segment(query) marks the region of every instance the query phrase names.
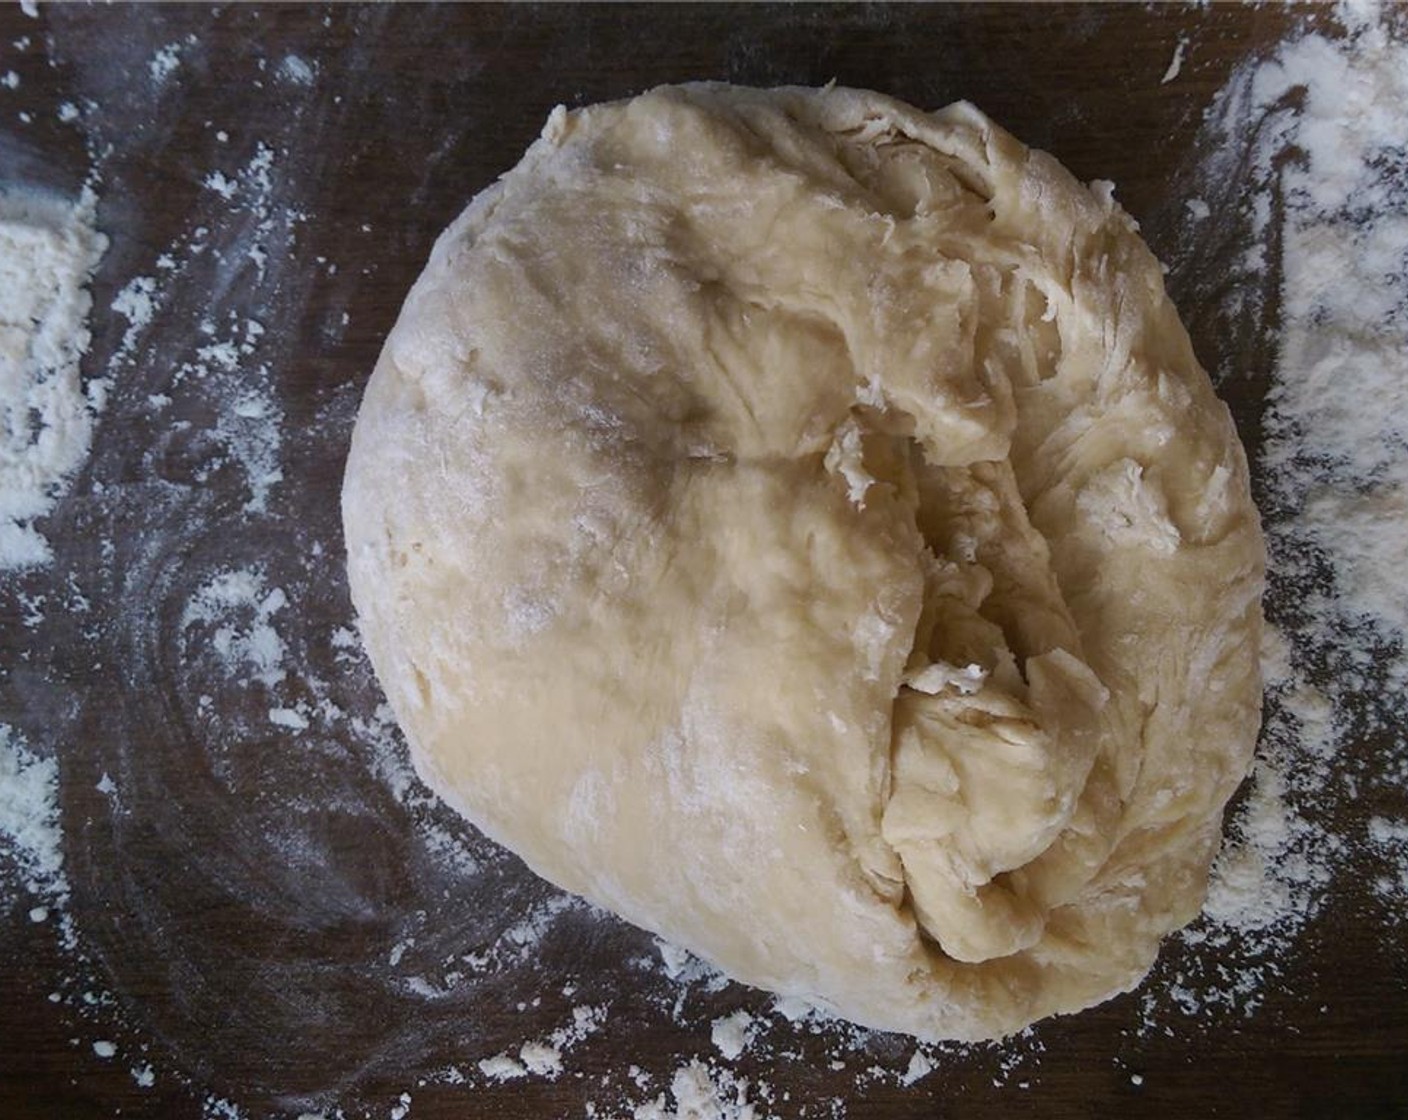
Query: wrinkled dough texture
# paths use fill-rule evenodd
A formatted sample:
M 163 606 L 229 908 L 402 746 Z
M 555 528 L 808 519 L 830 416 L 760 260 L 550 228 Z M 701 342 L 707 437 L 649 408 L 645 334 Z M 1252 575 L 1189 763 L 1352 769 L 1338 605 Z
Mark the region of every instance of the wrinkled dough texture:
M 383 351 L 359 415 L 343 490 L 350 582 L 366 645 L 425 779 L 457 809 L 551 880 L 689 948 L 746 982 L 813 1001 L 857 1022 L 931 1038 L 994 1038 L 1131 988 L 1151 966 L 1160 937 L 1198 913 L 1225 803 L 1246 771 L 1259 719 L 1258 651 L 1264 551 L 1241 448 L 1164 290 L 1159 267 L 1104 184 L 1089 189 L 963 103 L 930 115 L 871 92 L 694 85 L 553 116 L 518 167 L 478 197 L 438 242 Z

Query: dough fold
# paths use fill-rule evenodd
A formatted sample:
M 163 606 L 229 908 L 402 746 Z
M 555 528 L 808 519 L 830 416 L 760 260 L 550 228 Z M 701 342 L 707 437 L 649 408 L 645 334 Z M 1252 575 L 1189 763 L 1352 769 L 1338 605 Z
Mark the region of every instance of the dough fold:
M 930 114 L 869 92 L 689 85 L 553 116 L 519 166 L 479 196 L 440 239 L 385 346 L 358 416 L 342 494 L 350 584 L 365 643 L 425 780 L 467 817 L 551 880 L 702 955 L 739 979 L 923 1038 L 992 1039 L 1133 987 L 1152 964 L 1160 938 L 1198 913 L 1224 806 L 1247 769 L 1260 718 L 1259 640 L 1264 548 L 1239 441 L 1164 291 L 1160 269 L 1105 184 L 1088 189 L 964 103 Z

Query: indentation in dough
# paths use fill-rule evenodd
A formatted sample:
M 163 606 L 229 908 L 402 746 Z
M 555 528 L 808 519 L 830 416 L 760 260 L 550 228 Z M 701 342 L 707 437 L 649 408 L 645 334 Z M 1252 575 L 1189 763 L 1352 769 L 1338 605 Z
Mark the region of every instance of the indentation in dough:
M 1017 953 L 1038 943 L 1046 927 L 1040 877 L 1020 873 L 1058 839 L 1079 799 L 1094 753 L 1093 720 L 1105 697 L 1099 681 L 1077 655 L 1079 640 L 1051 569 L 1046 542 L 1030 523 L 1008 464 L 982 461 L 968 466 L 933 466 L 913 434 L 915 421 L 899 409 L 856 405 L 838 428 L 824 464 L 856 507 L 866 507 L 876 487 L 885 491 L 881 507 L 908 522 L 912 562 L 924 577 L 923 604 L 892 718 L 890 794 L 882 812 L 882 836 L 899 856 L 905 876 L 905 897 L 923 931 L 955 960 L 977 962 Z M 1026 670 L 1040 663 L 1042 687 L 1033 687 Z M 1053 632 L 1066 640 L 1065 647 L 1049 644 Z

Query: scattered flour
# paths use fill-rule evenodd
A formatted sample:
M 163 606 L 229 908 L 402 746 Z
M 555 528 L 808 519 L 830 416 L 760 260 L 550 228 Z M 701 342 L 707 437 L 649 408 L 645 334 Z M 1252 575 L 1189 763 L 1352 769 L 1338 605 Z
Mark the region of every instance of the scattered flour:
M 1355 810 L 1368 797 L 1396 799 L 1402 816 L 1408 746 L 1403 727 L 1408 635 L 1408 382 L 1408 150 L 1401 109 L 1408 96 L 1408 44 L 1391 39 L 1374 8 L 1340 7 L 1345 37 L 1304 34 L 1236 73 L 1208 113 L 1211 132 L 1220 141 L 1203 175 L 1211 187 L 1228 163 L 1250 162 L 1243 206 L 1258 249 L 1240 261 L 1250 277 L 1269 265 L 1259 248 L 1279 241 L 1281 323 L 1258 472 L 1270 552 L 1269 628 L 1262 657 L 1269 695 L 1262 741 L 1248 793 L 1230 824 L 1230 838 L 1217 861 L 1203 920 L 1181 936 L 1200 951 L 1173 978 L 1168 992 L 1175 1007 L 1194 1017 L 1220 1006 L 1253 1013 L 1286 966 L 1299 935 L 1346 882 L 1377 865 L 1377 892 L 1401 914 L 1408 896 L 1408 848 Z M 1162 1001 L 1146 989 L 1145 1006 L 1155 1018 Z
M 485 1077 L 492 1081 L 503 1081 L 521 1078 L 527 1075 L 527 1069 L 518 1061 L 506 1054 L 499 1054 L 490 1058 L 482 1060 L 478 1063 L 479 1070 Z
M 286 647 L 274 624 L 274 617 L 287 607 L 287 596 L 281 587 L 269 588 L 262 573 L 254 569 L 241 569 L 219 573 L 198 589 L 186 607 L 181 620 L 182 634 L 198 627 L 201 645 L 214 651 L 231 672 L 245 669 L 251 678 L 271 688 L 281 682 L 287 673 L 284 663 Z M 271 710 L 270 720 L 278 721 Z
M 238 189 L 238 181 L 230 178 L 220 171 L 216 170 L 209 173 L 203 181 L 203 185 L 223 198 L 227 200 L 233 199 Z
M 541 1040 L 527 1040 L 517 1047 L 515 1054 L 504 1051 L 476 1063 L 480 1072 L 487 1080 L 498 1082 L 531 1076 L 555 1081 L 566 1069 L 566 1057 L 573 1048 L 602 1030 L 608 1019 L 607 1005 L 579 1005 L 572 1010 L 570 1021 Z M 453 1076 L 447 1074 L 442 1080 L 455 1083 L 464 1076 L 456 1070 Z
M 915 1050 L 905 1071 L 899 1078 L 900 1083 L 905 1086 L 913 1085 L 929 1075 L 935 1068 L 933 1063 L 920 1048 Z
M 740 1010 L 726 1017 L 715 1020 L 711 1028 L 711 1040 L 723 1057 L 731 1061 L 737 1059 L 751 1043 L 756 1030 L 754 1018 L 746 1011 Z
M 556 1048 L 532 1041 L 523 1044 L 519 1052 L 519 1058 L 528 1073 L 543 1077 L 554 1078 L 563 1071 L 562 1052 Z
M 296 709 L 279 707 L 269 709 L 268 718 L 272 724 L 297 732 L 307 730 L 310 725 L 308 718 L 303 713 Z
M 245 1114 L 235 1103 L 212 1094 L 205 1097 L 202 1103 L 202 1115 L 209 1120 L 244 1120 Z
M 298 85 L 309 86 L 313 84 L 316 76 L 316 65 L 295 54 L 285 56 L 279 67 L 279 73 L 284 79 Z
M 1181 72 L 1188 43 L 1188 37 L 1182 36 L 1178 41 L 1174 53 L 1166 70 L 1160 80 L 1160 84 L 1167 84 L 1175 80 Z
M 80 359 L 87 351 L 90 337 L 87 321 L 92 302 L 86 286 L 109 241 L 92 227 L 97 199 L 87 188 L 76 204 L 45 196 L 0 190 L 0 572 L 44 564 L 52 559 L 51 546 L 34 523 L 49 513 L 69 477 L 85 461 L 91 445 L 94 415 L 102 408 L 108 383 L 95 378 L 84 388 L 80 374 Z
M 1408 97 L 1408 44 L 1390 41 L 1382 25 L 1360 25 L 1351 40 L 1335 44 L 1314 35 L 1284 50 L 1278 60 L 1256 71 L 1252 92 L 1256 104 L 1272 108 L 1303 90 L 1304 108 L 1286 127 L 1285 141 L 1297 145 L 1304 157 L 1281 168 L 1277 186 L 1286 206 L 1283 236 L 1282 338 L 1268 425 L 1271 437 L 1262 463 L 1274 500 L 1272 527 L 1276 564 L 1287 574 L 1310 576 L 1307 552 L 1330 562 L 1333 592 L 1312 605 L 1312 623 L 1322 632 L 1337 625 L 1364 639 L 1376 637 L 1392 646 L 1388 684 L 1400 690 L 1408 678 L 1403 642 L 1408 632 L 1408 586 L 1401 569 L 1408 550 L 1408 181 L 1403 173 L 1408 154 L 1402 108 Z M 1358 688 L 1370 683 L 1366 670 L 1347 683 Z
M 1408 819 L 1392 820 L 1380 817 L 1370 819 L 1367 829 L 1367 840 L 1372 850 L 1381 855 L 1388 855 L 1391 866 L 1390 871 L 1375 880 L 1374 889 L 1379 896 L 1393 907 L 1399 920 L 1408 919 Z
M 12 859 L 17 866 L 19 883 L 29 894 L 61 904 L 67 899 L 69 888 L 65 875 L 58 805 L 58 767 L 55 759 L 35 756 L 12 728 L 0 723 L 0 856 Z M 0 900 L 7 901 L 6 877 L 0 876 Z M 46 908 L 35 906 L 30 915 L 33 921 L 35 911 Z
M 149 276 L 138 276 L 131 279 L 114 298 L 110 306 L 112 310 L 127 320 L 129 324 L 113 360 L 117 362 L 128 356 L 133 350 L 140 335 L 150 324 L 156 309 L 156 279 Z
M 725 1070 L 715 1071 L 698 1059 L 693 1059 L 676 1069 L 671 1081 L 669 1097 L 662 1093 L 651 1101 L 634 1107 L 629 1114 L 632 1120 L 762 1120 L 770 1114 L 763 1099 L 765 1092 L 762 1085 L 750 1095 L 750 1080 L 737 1077 Z
M 152 82 L 157 85 L 164 84 L 180 66 L 181 44 L 173 42 L 168 44 L 155 52 L 150 61 L 148 68 Z

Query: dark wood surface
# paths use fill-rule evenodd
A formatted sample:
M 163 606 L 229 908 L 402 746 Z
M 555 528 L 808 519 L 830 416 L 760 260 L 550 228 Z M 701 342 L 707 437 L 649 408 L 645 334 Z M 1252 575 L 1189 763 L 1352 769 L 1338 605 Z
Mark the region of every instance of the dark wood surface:
M 348 712 L 371 712 L 378 697 L 365 669 L 340 657 L 329 635 L 350 618 L 338 551 L 337 486 L 356 401 L 384 337 L 435 236 L 476 192 L 514 164 L 553 106 L 622 97 L 662 82 L 709 78 L 756 84 L 837 82 L 881 90 L 926 107 L 969 98 L 1026 141 L 1055 153 L 1082 179 L 1109 178 L 1163 260 L 1200 352 L 1255 448 L 1270 356 L 1260 322 L 1226 320 L 1215 248 L 1180 237 L 1202 113 L 1238 63 L 1270 49 L 1292 23 L 1326 18 L 1326 12 L 1262 7 L 1027 6 L 170 7 L 0 9 L 0 68 L 20 75 L 19 90 L 0 94 L 1 174 L 73 189 L 94 164 L 101 170 L 99 221 L 113 243 L 96 281 L 90 374 L 109 370 L 127 324 L 107 311 L 117 291 L 208 217 L 217 237 L 232 231 L 203 181 L 213 167 L 237 168 L 267 142 L 276 152 L 275 203 L 304 211 L 307 220 L 259 234 L 281 258 L 265 279 L 188 267 L 134 357 L 125 359 L 90 462 L 51 525 L 57 565 L 0 590 L 0 717 L 61 750 L 65 846 L 79 956 L 57 948 L 51 925 L 30 923 L 23 897 L 0 914 L 0 1117 L 197 1116 L 210 1093 L 260 1117 L 329 1108 L 384 1117 L 407 1090 L 413 1117 L 581 1117 L 597 1083 L 637 1064 L 661 1087 L 684 1057 L 710 1054 L 710 1020 L 739 1007 L 762 1012 L 767 998 L 737 986 L 689 993 L 680 1021 L 663 1010 L 670 984 L 629 964 L 651 941 L 610 918 L 581 910 L 553 926 L 535 969 L 512 969 L 436 1006 L 404 997 L 367 966 L 413 927 L 424 946 L 463 950 L 488 941 L 552 892 L 433 806 L 409 808 L 366 775 L 368 750 L 331 724 L 319 753 L 290 761 L 283 737 L 242 741 L 240 758 L 217 756 L 211 743 L 248 725 L 194 707 L 185 690 L 201 667 L 175 663 L 193 573 L 257 561 L 288 590 L 299 664 Z M 904 1068 L 904 1040 L 872 1039 L 853 1052 L 849 1071 L 828 1070 L 831 1043 L 805 1036 L 736 1065 L 775 1087 L 778 1116 L 839 1098 L 849 1118 L 1144 1115 L 1292 1117 L 1408 1115 L 1408 959 L 1403 931 L 1368 920 L 1367 887 L 1351 886 L 1302 936 L 1256 1013 L 1148 1019 L 1140 991 L 1007 1046 L 954 1055 L 911 1089 L 886 1080 L 856 1088 L 857 1064 Z M 137 406 L 167 385 L 203 314 L 234 309 L 267 327 L 259 355 L 283 414 L 282 472 L 267 518 L 249 519 L 239 473 L 210 463 L 198 434 L 214 397 L 183 396 L 161 417 Z M 609 1028 L 571 1051 L 568 1076 L 485 1086 L 417 1085 L 418 1078 L 549 1029 L 574 1002 L 610 1001 Z M 314 800 L 327 788 L 361 797 L 357 813 L 316 819 L 343 893 L 270 868 L 292 785 Z M 55 591 L 71 575 L 95 606 L 92 618 L 52 606 L 41 628 L 21 626 L 22 596 Z M 487 867 L 469 884 L 427 868 L 427 820 Z M 148 59 L 167 43 L 183 44 L 179 69 L 164 86 L 148 80 Z M 318 68 L 311 87 L 274 80 L 275 67 L 292 52 Z M 1168 988 L 1192 949 L 1174 945 L 1149 984 Z M 101 774 L 121 768 L 122 810 L 92 790 Z M 268 706 L 268 698 L 223 691 L 211 673 L 216 704 Z M 159 1077 L 150 1089 L 136 1086 L 128 1068 L 150 1060 Z M 1180 39 L 1188 44 L 1180 77 L 1159 83 Z M 90 103 L 79 126 L 57 120 L 59 103 Z M 95 1056 L 95 1038 L 117 1041 L 120 1061 Z

